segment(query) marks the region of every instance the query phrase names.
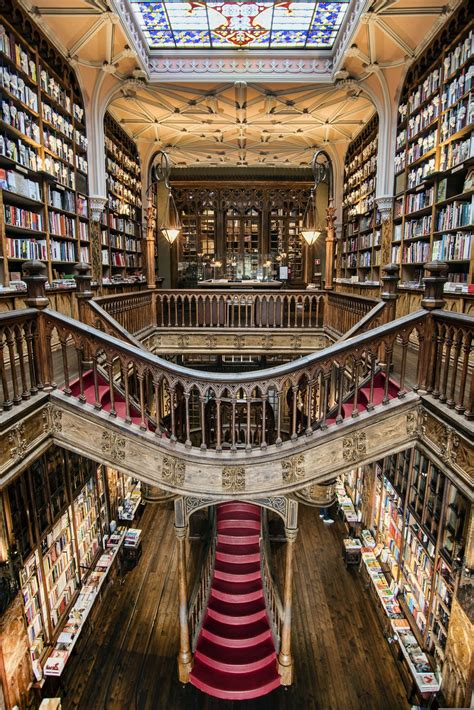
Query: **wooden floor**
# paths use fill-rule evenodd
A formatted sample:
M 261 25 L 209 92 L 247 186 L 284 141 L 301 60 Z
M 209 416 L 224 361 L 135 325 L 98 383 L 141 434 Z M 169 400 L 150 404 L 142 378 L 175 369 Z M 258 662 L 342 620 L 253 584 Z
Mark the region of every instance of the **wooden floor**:
M 176 657 L 178 649 L 177 616 L 177 581 L 172 508 L 148 505 L 140 524 L 144 533 L 143 554 L 136 568 L 127 574 L 123 586 L 113 583 L 104 601 L 101 620 L 81 654 L 69 660 L 63 709 L 103 710 L 229 710 L 242 706 L 249 710 L 310 710 L 356 710 L 405 709 L 409 707 L 398 671 L 357 571 L 352 568 L 346 569 L 341 560 L 339 523 L 326 527 L 319 518 L 317 510 L 300 506 L 300 530 L 296 553 L 293 646 L 295 665 L 295 683 L 287 690 L 280 688 L 265 698 L 244 703 L 219 701 L 205 695 L 190 685 L 182 686 L 177 680 Z M 190 567 L 201 543 L 191 541 Z M 276 555 L 282 558 L 284 543 Z

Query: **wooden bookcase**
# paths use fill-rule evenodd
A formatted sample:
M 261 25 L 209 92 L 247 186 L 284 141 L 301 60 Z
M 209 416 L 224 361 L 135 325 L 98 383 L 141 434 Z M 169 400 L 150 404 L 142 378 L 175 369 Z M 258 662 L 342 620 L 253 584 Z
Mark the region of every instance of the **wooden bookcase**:
M 107 513 L 105 484 L 103 477 L 99 482 L 96 463 L 57 447 L 53 447 L 44 454 L 7 488 L 5 495 L 8 542 L 9 546 L 18 551 L 21 562 L 19 581 L 24 604 L 25 618 L 32 662 L 35 674 L 39 679 L 49 644 L 55 642 L 67 613 L 81 585 L 85 580 L 101 549 Z
M 381 239 L 380 217 L 375 201 L 378 135 L 378 116 L 375 115 L 349 146 L 345 159 L 343 201 L 343 230 L 342 239 L 337 243 L 335 252 L 336 276 L 338 282 L 364 283 L 378 286 L 380 277 Z
M 139 156 L 135 143 L 123 130 L 110 114 L 106 114 L 105 120 L 106 169 L 107 175 L 107 190 L 108 202 L 102 217 L 102 228 L 101 233 L 103 278 L 104 282 L 119 281 L 131 275 L 141 276 L 143 272 L 142 249 L 142 189 Z
M 73 72 L 55 49 L 47 41 L 35 42 L 36 49 L 29 43 L 27 34 L 2 16 L 0 44 L 0 92 L 2 108 L 0 119 L 0 283 L 7 288 L 11 280 L 20 279 L 22 263 L 36 257 L 47 264 L 49 283 L 54 285 L 71 278 L 74 264 L 79 261 L 90 262 L 87 162 L 87 140 L 82 99 Z
M 436 259 L 449 262 L 447 290 L 465 292 L 473 276 L 474 172 L 474 29 L 471 10 L 465 4 L 438 36 L 407 74 L 400 102 L 396 143 L 394 224 L 391 256 L 393 261 L 401 265 L 401 286 L 408 288 L 421 287 L 424 263 Z
M 394 581 L 400 588 L 401 602 L 420 641 L 443 664 L 452 599 L 454 595 L 455 577 L 454 564 L 462 542 L 467 514 L 467 500 L 440 470 L 417 449 L 406 451 L 387 457 L 378 463 L 377 500 L 376 507 L 381 512 L 376 523 L 379 539 L 388 549 L 387 568 Z

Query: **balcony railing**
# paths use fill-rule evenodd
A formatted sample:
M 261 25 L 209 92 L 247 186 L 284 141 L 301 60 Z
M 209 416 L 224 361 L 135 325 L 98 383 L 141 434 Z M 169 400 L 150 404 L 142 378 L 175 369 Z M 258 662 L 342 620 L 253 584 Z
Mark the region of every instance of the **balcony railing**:
M 0 315 L 0 372 L 3 410 L 11 409 L 40 390 L 58 387 L 77 406 L 104 411 L 127 426 L 149 432 L 172 445 L 177 441 L 196 453 L 210 449 L 235 453 L 280 446 L 284 440 L 296 441 L 312 436 L 315 431 L 339 426 L 344 419 L 357 417 L 364 408 L 369 411 L 388 404 L 391 398 L 403 398 L 409 390 L 425 392 L 444 403 L 456 414 L 468 419 L 474 418 L 472 368 L 474 319 L 437 309 L 442 302 L 442 280 L 433 277 L 427 289 L 424 309 L 278 367 L 247 373 L 205 373 L 176 365 L 130 343 L 45 308 L 46 302 L 36 283 L 29 283 L 32 296 L 27 302 L 38 307 Z M 54 350 L 53 342 L 59 343 L 59 350 Z
M 247 290 L 224 292 L 197 290 L 158 290 L 96 298 L 93 302 L 96 306 L 96 318 L 99 308 L 103 310 L 130 334 L 139 335 L 153 328 L 241 328 L 276 329 L 327 328 L 334 336 L 340 336 L 366 318 L 366 330 L 371 322 L 370 314 L 374 311 L 374 317 L 379 314 L 385 305 L 378 300 L 347 294 L 302 290 L 251 292 Z

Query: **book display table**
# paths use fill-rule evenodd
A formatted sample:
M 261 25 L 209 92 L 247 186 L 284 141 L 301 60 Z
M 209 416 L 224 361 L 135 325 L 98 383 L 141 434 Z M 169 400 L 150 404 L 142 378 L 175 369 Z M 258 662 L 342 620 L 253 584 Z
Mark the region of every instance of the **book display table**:
M 359 539 L 355 538 L 343 538 L 343 556 L 344 562 L 346 566 L 351 565 L 356 565 L 360 564 L 361 559 L 362 545 Z
M 141 529 L 129 528 L 125 535 L 122 553 L 125 564 L 129 564 L 131 566 L 135 565 L 141 557 L 142 552 Z

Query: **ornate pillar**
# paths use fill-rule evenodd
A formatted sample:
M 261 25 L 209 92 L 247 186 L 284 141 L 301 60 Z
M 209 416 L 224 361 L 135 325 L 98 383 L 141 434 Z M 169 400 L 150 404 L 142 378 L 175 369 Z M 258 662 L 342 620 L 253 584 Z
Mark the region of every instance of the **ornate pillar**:
M 89 196 L 90 217 L 91 215 L 90 228 L 91 258 L 91 265 L 92 279 L 98 286 L 102 286 L 102 253 L 100 219 L 103 211 L 107 202 L 107 198 L 99 196 Z
M 146 267 L 147 287 L 153 290 L 156 286 L 155 263 L 155 234 L 156 220 L 155 209 L 153 203 L 155 196 L 155 190 L 150 186 L 147 200 L 146 221 L 143 226 L 143 229 L 146 235 L 146 246 L 145 261 Z
M 333 204 L 333 198 L 329 197 L 329 204 L 326 211 L 326 248 L 325 271 L 325 287 L 328 291 L 333 289 L 334 263 L 334 252 L 335 230 L 334 220 L 335 221 L 336 210 Z
M 447 280 L 448 264 L 440 261 L 433 261 L 425 264 L 424 268 L 428 275 L 423 278 L 424 286 L 424 296 L 421 302 L 422 308 L 431 311 L 437 309 L 441 309 L 445 306 L 444 291 L 444 285 Z M 419 356 L 421 359 L 421 379 L 420 386 L 418 390 L 418 394 L 425 394 L 433 388 L 435 372 L 440 365 L 437 354 L 437 334 L 434 322 L 431 317 L 426 323 L 424 332 L 423 347 Z
M 175 530 L 177 542 L 178 564 L 178 589 L 179 611 L 179 637 L 180 641 L 178 657 L 178 673 L 180 683 L 186 683 L 189 681 L 189 676 L 192 666 L 192 657 L 189 632 L 188 613 L 187 575 L 186 566 L 186 548 L 187 526 L 175 526 Z
M 389 195 L 376 198 L 377 208 L 380 213 L 382 222 L 381 227 L 381 235 L 380 264 L 392 264 L 392 245 L 393 223 L 393 216 L 392 212 L 393 208 L 393 196 Z
M 38 388 L 48 392 L 56 387 L 53 381 L 53 369 L 51 351 L 51 334 L 47 332 L 42 311 L 49 306 L 49 300 L 46 294 L 45 286 L 48 280 L 46 266 L 41 261 L 33 260 L 24 263 L 22 270 L 24 280 L 27 286 L 27 297 L 24 302 L 28 308 L 34 308 L 38 310 L 37 328 L 36 337 L 34 341 L 34 356 L 38 379 Z
M 292 602 L 293 574 L 293 565 L 294 551 L 298 529 L 285 527 L 286 543 L 284 592 L 283 606 L 284 604 L 284 614 L 281 635 L 281 641 L 280 650 L 278 658 L 278 668 L 282 685 L 291 685 L 293 680 L 293 661 L 291 653 Z

